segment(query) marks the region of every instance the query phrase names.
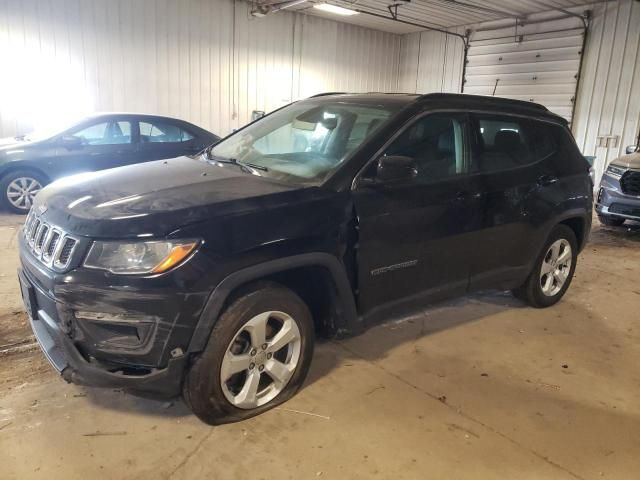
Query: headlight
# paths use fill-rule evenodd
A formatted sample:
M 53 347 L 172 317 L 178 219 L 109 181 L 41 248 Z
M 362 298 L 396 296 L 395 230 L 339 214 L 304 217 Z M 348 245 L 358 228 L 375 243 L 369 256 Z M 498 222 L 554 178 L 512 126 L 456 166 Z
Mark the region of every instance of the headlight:
M 626 168 L 610 164 L 607 169 L 606 172 L 608 175 L 618 179 L 626 172 Z
M 106 242 L 98 241 L 94 242 L 84 262 L 84 267 L 107 270 L 115 274 L 152 274 L 165 272 L 178 265 L 190 255 L 201 242 L 195 240 L 170 240 L 166 241 L 126 242 Z

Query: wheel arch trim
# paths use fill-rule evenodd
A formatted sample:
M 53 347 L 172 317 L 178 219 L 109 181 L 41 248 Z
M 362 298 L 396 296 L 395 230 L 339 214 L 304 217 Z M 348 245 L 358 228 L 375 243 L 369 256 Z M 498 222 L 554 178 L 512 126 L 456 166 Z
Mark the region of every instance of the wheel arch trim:
M 262 263 L 236 271 L 225 278 L 215 287 L 201 313 L 188 347 L 188 353 L 201 351 L 206 347 L 210 334 L 222 311 L 228 298 L 237 288 L 270 275 L 302 267 L 324 267 L 329 273 L 335 285 L 341 315 L 337 322 L 339 330 L 344 330 L 355 333 L 361 330 L 362 324 L 357 312 L 353 291 L 344 267 L 337 257 L 328 253 L 318 252 L 312 252 L 278 259 Z

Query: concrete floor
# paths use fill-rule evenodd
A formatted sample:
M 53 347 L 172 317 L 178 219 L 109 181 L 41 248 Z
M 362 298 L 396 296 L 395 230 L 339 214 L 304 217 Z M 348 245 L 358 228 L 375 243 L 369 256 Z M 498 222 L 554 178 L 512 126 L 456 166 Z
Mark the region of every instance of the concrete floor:
M 605 229 L 596 225 L 591 242 L 580 258 L 574 283 L 563 301 L 549 310 L 526 308 L 506 294 L 479 295 L 435 306 L 414 317 L 392 320 L 354 339 L 319 344 L 306 387 L 285 406 L 243 423 L 212 428 L 201 423 L 181 404 L 140 399 L 118 391 L 81 388 L 63 383 L 30 344 L 16 281 L 16 217 L 0 216 L 0 245 L 3 249 L 0 273 L 0 350 L 10 350 L 0 355 L 0 475 L 2 479 L 148 478 L 273 479 L 333 478 L 338 479 L 577 479 L 638 479 L 640 470 L 640 315 L 640 228 Z

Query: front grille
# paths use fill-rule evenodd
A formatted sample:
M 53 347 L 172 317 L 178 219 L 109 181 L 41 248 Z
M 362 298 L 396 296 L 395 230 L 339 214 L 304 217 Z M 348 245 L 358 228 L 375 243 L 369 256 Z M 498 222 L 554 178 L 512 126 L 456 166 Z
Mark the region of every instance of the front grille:
M 58 242 L 60 238 L 61 234 L 58 230 L 53 230 L 51 238 L 48 244 L 47 250 L 43 253 L 46 258 L 51 258 L 53 255 L 56 249 Z
M 68 267 L 76 247 L 78 243 L 77 239 L 71 236 L 58 227 L 45 222 L 37 216 L 32 209 L 25 222 L 23 229 L 23 235 L 25 240 L 25 244 L 36 258 L 49 267 L 53 267 L 57 269 L 64 269 Z
M 64 241 L 63 246 L 60 252 L 58 260 L 60 263 L 65 265 L 68 264 L 69 260 L 77 242 L 75 239 L 67 237 Z
M 610 204 L 609 211 L 611 213 L 615 213 L 623 215 L 631 216 L 636 217 L 640 217 L 640 207 L 636 207 L 617 203 Z
M 621 177 L 620 181 L 622 192 L 629 195 L 640 196 L 640 171 L 629 170 Z

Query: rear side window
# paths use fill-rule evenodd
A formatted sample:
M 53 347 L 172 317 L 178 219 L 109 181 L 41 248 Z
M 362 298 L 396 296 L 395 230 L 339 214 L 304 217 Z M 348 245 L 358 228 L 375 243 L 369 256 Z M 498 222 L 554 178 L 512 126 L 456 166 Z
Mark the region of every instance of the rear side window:
M 530 127 L 531 141 L 536 159 L 543 159 L 557 152 L 559 142 L 558 138 L 561 133 L 559 127 L 543 122 L 532 120 L 529 121 Z
M 471 165 L 474 172 L 490 172 L 510 169 L 531 163 L 533 159 L 533 153 L 530 149 L 530 143 L 526 126 L 524 121 L 513 117 L 489 115 L 475 115 L 472 123 L 476 142 L 474 146 Z
M 471 166 L 473 172 L 492 172 L 512 169 L 534 163 L 551 155 L 557 150 L 557 142 L 554 127 L 544 122 L 509 116 L 474 114 L 473 118 L 472 127 L 474 131 L 475 144 L 473 150 Z
M 143 143 L 176 143 L 188 141 L 195 137 L 188 132 L 171 123 L 160 121 L 155 121 L 153 122 L 139 122 L 140 134 L 140 141 Z

